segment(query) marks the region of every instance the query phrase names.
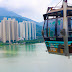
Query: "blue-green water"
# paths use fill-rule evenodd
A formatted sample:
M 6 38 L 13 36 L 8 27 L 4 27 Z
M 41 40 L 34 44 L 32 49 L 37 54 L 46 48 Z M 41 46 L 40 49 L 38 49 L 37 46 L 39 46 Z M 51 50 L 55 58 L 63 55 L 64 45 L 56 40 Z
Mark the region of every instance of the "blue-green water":
M 4 46 L 0 48 L 0 72 L 72 72 L 72 55 L 69 60 L 68 57 L 63 56 L 59 55 L 48 54 L 46 51 L 46 47 L 44 43 L 35 43 L 37 44 L 25 45 L 18 45 L 8 46 Z

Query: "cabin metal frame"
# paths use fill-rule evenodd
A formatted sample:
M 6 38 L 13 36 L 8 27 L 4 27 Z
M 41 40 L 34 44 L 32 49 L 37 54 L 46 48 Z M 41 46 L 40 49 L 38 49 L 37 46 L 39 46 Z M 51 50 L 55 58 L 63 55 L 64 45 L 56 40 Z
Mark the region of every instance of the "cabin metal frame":
M 44 23 L 42 33 L 43 37 L 45 41 L 64 41 L 64 50 L 65 54 L 64 52 L 65 56 L 69 56 L 71 54 L 69 54 L 68 41 L 72 41 L 72 37 L 68 37 L 68 33 L 71 32 L 72 32 L 72 31 L 68 31 L 68 17 L 72 17 L 72 6 L 67 6 L 67 0 L 63 0 L 63 4 L 61 8 L 62 9 L 52 9 L 53 8 L 52 6 L 50 11 L 49 12 L 49 8 L 46 13 L 46 14 L 43 15 L 44 19 Z M 56 18 L 54 19 L 59 19 L 57 18 L 63 17 L 63 27 L 65 34 L 65 36 L 64 34 L 62 38 L 59 38 L 56 36 L 57 37 L 53 37 L 57 39 L 55 40 L 50 40 L 50 37 L 46 36 L 48 37 L 44 37 L 44 30 L 45 20 L 48 20 L 50 18 L 48 17 L 52 17 L 51 16 L 55 18 L 51 18 L 53 19 Z M 58 28 L 55 28 L 56 34 L 57 35 L 57 29 Z M 47 28 L 47 33 L 48 33 L 48 25 L 47 23 L 47 27 L 46 30 Z M 56 23 L 55 27 L 56 27 L 57 27 L 57 23 Z M 47 22 L 48 24 L 48 21 Z M 52 38 L 52 37 L 51 36 L 51 38 Z M 47 34 L 47 35 L 48 35 L 48 34 Z

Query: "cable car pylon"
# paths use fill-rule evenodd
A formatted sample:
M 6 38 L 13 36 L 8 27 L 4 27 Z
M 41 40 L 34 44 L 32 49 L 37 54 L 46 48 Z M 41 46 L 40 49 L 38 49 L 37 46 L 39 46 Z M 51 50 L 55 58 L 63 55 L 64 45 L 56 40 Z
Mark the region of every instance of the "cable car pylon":
M 63 0 L 63 29 L 65 29 L 65 35 L 63 36 L 64 38 L 64 47 L 65 55 L 68 56 L 69 56 L 69 52 L 68 43 L 68 27 L 67 14 L 67 0 Z

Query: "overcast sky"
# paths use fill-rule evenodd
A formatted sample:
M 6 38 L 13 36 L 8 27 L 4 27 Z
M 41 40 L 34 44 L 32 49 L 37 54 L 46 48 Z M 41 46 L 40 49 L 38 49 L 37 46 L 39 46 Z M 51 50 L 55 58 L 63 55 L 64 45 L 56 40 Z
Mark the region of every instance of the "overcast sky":
M 0 7 L 3 7 L 18 14 L 24 17 L 26 17 L 36 21 L 39 22 L 43 21 L 43 14 L 46 13 L 47 7 L 50 6 L 54 6 L 61 0 L 0 0 Z M 68 0 L 68 3 L 71 3 L 72 1 L 72 0 Z

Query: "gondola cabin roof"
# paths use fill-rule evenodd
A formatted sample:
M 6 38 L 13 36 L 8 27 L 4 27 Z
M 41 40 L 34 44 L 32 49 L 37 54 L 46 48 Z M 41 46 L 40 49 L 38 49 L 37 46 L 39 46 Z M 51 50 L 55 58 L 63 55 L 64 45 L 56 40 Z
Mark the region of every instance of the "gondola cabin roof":
M 63 8 L 59 9 L 54 9 L 50 11 L 49 11 L 45 14 L 43 16 L 45 21 L 47 18 L 47 17 L 52 16 L 63 17 Z M 67 7 L 67 16 L 72 16 L 72 7 Z

